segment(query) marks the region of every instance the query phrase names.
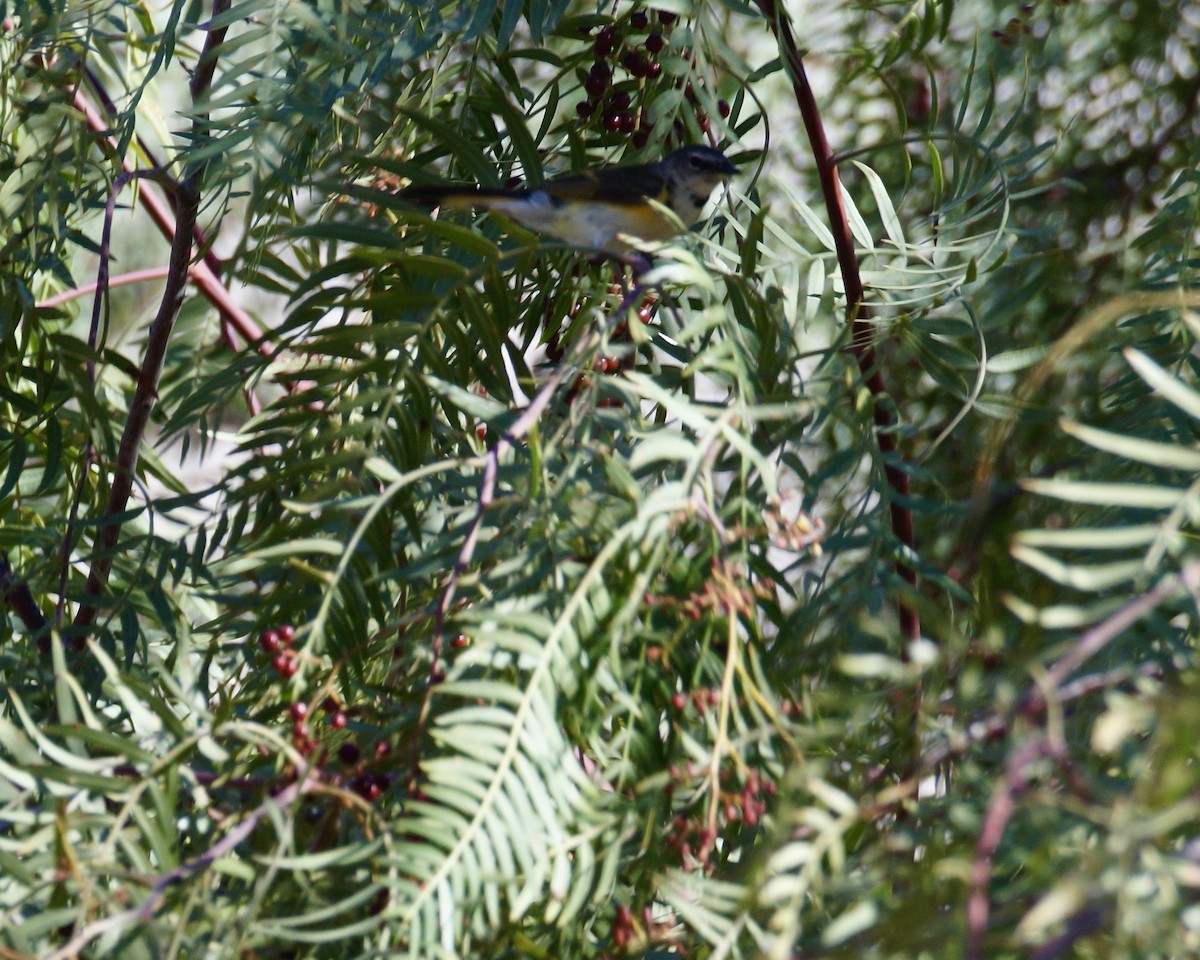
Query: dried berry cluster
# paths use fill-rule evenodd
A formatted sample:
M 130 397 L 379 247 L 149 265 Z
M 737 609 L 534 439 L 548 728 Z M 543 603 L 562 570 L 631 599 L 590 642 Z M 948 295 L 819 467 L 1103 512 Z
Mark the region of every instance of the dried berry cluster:
M 671 706 L 677 712 L 684 712 L 691 704 L 698 715 L 704 715 L 708 709 L 717 707 L 720 702 L 720 692 L 715 688 L 701 688 L 694 689 L 689 692 L 677 691 L 671 697 Z M 803 716 L 803 707 L 794 700 L 784 699 L 779 702 L 779 712 L 783 717 Z M 661 659 L 661 653 L 655 647 L 647 650 L 648 659 L 655 660 Z M 745 706 L 740 698 L 738 704 Z
M 677 610 L 682 616 L 698 621 L 707 614 L 722 616 L 740 616 L 751 612 L 760 601 L 773 599 L 776 591 L 775 581 L 765 576 L 758 576 L 751 580 L 746 572 L 735 565 L 715 557 L 710 562 L 710 575 L 699 589 L 693 591 L 685 600 L 666 594 L 659 595 L 647 590 L 642 601 L 648 606 L 656 606 L 668 610 Z
M 576 105 L 576 113 L 585 124 L 596 118 L 605 132 L 630 134 L 632 146 L 639 149 L 648 145 L 653 124 L 646 107 L 646 81 L 656 79 L 664 72 L 660 56 L 670 45 L 669 31 L 678 15 L 665 11 L 634 10 L 623 20 L 607 24 L 588 36 L 592 41 L 594 60 L 582 81 L 586 97 Z M 683 122 L 677 119 L 667 141 L 682 144 L 686 139 Z M 675 84 L 693 104 L 697 100 L 692 82 L 679 80 Z M 700 110 L 696 112 L 697 121 L 703 131 L 711 125 L 708 116 Z M 723 117 L 729 116 L 730 108 L 727 102 L 719 101 L 718 107 Z M 635 108 L 635 97 L 642 102 L 640 108 Z M 694 64 L 694 53 L 686 54 Z
M 682 944 L 672 943 L 678 923 L 670 914 L 660 919 L 655 918 L 652 909 L 648 906 L 642 908 L 638 917 L 629 906 L 622 904 L 616 908 L 611 935 L 611 944 L 614 949 L 627 955 L 640 954 L 652 947 L 674 947 L 672 954 L 681 958 L 686 953 Z M 608 960 L 610 954 L 601 954 L 601 960 Z
M 1003 28 L 990 31 L 992 38 L 998 41 L 1002 46 L 1011 47 L 1024 37 L 1031 35 L 1033 31 L 1033 21 L 1036 8 L 1034 3 L 1025 3 L 1019 9 L 1019 16 L 1010 18 Z M 1055 6 L 1066 6 L 1071 0 L 1054 0 Z
M 721 828 L 739 822 L 750 828 L 758 826 L 767 808 L 767 797 L 773 796 L 777 790 L 776 782 L 750 767 L 739 785 L 733 783 L 732 770 L 722 769 L 719 776 L 720 786 L 716 800 L 716 815 L 704 818 L 679 815 L 673 820 L 666 841 L 668 848 L 678 853 L 684 871 L 700 869 L 710 873 L 715 867 L 712 857 Z M 667 795 L 673 795 L 677 786 L 688 786 L 700 779 L 707 778 L 709 771 L 689 763 L 682 769 L 671 766 Z

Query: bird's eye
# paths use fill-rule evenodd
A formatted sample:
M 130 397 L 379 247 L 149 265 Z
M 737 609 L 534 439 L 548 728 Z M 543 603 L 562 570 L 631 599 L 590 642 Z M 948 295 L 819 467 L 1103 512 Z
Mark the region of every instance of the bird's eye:
M 704 165 L 703 159 L 696 155 L 689 156 L 689 164 L 694 169 L 702 169 Z

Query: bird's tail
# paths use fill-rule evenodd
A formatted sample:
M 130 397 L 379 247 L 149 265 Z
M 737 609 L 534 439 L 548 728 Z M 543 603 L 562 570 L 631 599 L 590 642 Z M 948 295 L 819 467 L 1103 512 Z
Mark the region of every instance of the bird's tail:
M 416 185 L 400 190 L 399 198 L 420 206 L 439 207 L 446 209 L 469 209 L 477 207 L 488 208 L 494 201 L 519 199 L 526 195 L 526 191 L 470 186 L 444 185 Z

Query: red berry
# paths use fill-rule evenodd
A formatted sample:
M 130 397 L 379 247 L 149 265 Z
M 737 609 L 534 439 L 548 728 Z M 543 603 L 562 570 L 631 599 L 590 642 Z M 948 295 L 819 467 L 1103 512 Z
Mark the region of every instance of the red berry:
M 464 634 L 459 634 L 451 642 L 451 646 L 456 649 L 462 649 L 470 645 L 470 638 Z
M 283 653 L 279 653 L 274 658 L 272 662 L 273 669 L 282 674 L 286 674 L 287 669 L 291 663 L 291 658 Z
M 731 112 L 731 107 L 727 100 L 719 100 L 717 105 L 721 118 L 728 118 Z
M 615 32 L 612 26 L 606 26 L 597 34 L 594 46 L 594 51 L 597 58 L 602 58 L 608 55 L 613 49 L 615 45 Z
M 330 723 L 333 728 L 340 730 L 345 728 L 348 721 L 345 713 L 339 711 L 331 716 Z
M 386 741 L 382 740 L 376 743 L 375 748 L 375 757 L 379 759 L 385 756 L 390 752 L 391 748 L 390 744 Z
M 588 75 L 584 82 L 584 87 L 587 93 L 592 97 L 600 97 L 608 88 L 610 80 L 609 76 L 593 72 Z
M 641 54 L 635 51 L 631 51 L 623 58 L 623 64 L 628 72 L 634 77 L 640 78 L 646 75 L 647 69 L 647 61 Z
M 649 131 L 643 128 L 638 130 L 633 134 L 632 141 L 632 145 L 637 149 L 643 148 L 648 144 L 649 138 Z
M 662 73 L 662 64 L 656 60 L 650 60 L 646 66 L 646 76 L 651 79 L 657 78 Z
M 639 10 L 631 13 L 629 20 L 630 28 L 637 30 L 641 30 L 646 28 L 649 20 L 648 15 L 643 11 Z
M 290 708 L 290 714 L 294 720 L 302 720 L 307 717 L 309 710 L 307 703 L 303 702 L 294 702 Z
M 695 91 L 692 82 L 689 81 L 684 84 L 684 95 L 687 100 L 695 102 Z
M 292 659 L 288 659 L 281 672 L 285 677 L 289 678 L 295 675 L 298 670 L 298 663 Z
M 687 695 L 682 692 L 676 692 L 672 697 L 672 705 L 675 710 L 680 711 L 684 709 L 687 703 Z
M 658 21 L 664 26 L 671 26 L 677 19 L 677 14 L 667 11 L 660 10 L 656 12 Z
M 296 635 L 296 631 L 293 625 L 289 624 L 282 624 L 277 628 L 277 632 L 282 642 L 286 645 L 291 645 Z
M 262 649 L 268 653 L 274 653 L 278 652 L 281 646 L 281 638 L 279 632 L 273 629 L 269 629 L 261 633 L 259 641 Z
M 623 128 L 624 120 L 629 115 L 616 112 L 610 112 L 605 114 L 604 119 L 604 127 L 611 132 L 618 132 Z
M 378 799 L 382 792 L 381 784 L 373 777 L 366 785 L 363 795 L 368 801 L 373 801 Z
M 308 735 L 308 727 L 304 722 L 297 720 L 293 726 L 293 738 L 298 742 L 304 741 Z
M 577 103 L 575 108 L 577 115 L 581 118 L 587 118 L 594 112 L 596 105 L 595 100 L 587 99 Z
M 610 110 L 618 111 L 625 110 L 630 106 L 632 98 L 627 91 L 621 90 L 613 93 L 610 97 L 608 103 Z
M 665 48 L 666 42 L 662 34 L 657 31 L 648 35 L 644 43 L 645 49 L 652 54 L 658 54 Z
M 341 762 L 347 766 L 351 766 L 357 763 L 360 758 L 360 752 L 358 746 L 352 742 L 345 742 L 338 749 L 338 757 Z

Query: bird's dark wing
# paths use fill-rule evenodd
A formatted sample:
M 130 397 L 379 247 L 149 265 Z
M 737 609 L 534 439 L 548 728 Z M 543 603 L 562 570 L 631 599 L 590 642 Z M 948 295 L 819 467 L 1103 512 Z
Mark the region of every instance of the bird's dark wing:
M 524 189 L 509 190 L 494 188 L 485 188 L 470 184 L 427 185 L 421 184 L 408 187 L 398 192 L 399 197 L 414 204 L 433 206 L 448 204 L 460 207 L 470 206 L 479 201 L 500 198 L 520 199 L 528 196 L 529 191 Z
M 605 202 L 622 205 L 640 204 L 651 198 L 661 201 L 666 198 L 666 181 L 655 164 L 605 168 L 565 175 L 546 182 L 531 189 L 543 191 L 556 200 L 566 201 Z

